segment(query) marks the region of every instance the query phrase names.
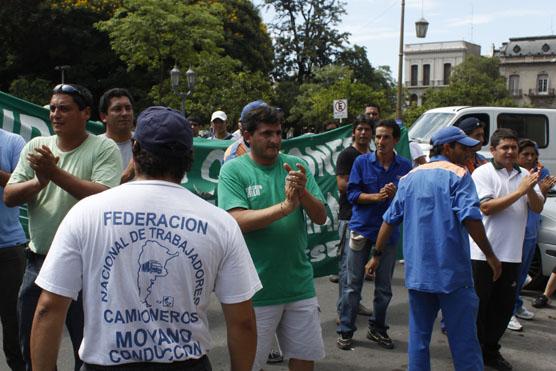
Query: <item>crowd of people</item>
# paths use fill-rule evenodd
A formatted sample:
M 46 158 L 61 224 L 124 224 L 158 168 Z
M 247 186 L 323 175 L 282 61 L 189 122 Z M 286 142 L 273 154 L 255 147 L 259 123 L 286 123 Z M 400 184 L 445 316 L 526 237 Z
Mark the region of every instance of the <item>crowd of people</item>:
M 218 181 L 218 208 L 179 185 L 193 163 L 193 138 L 199 135 L 200 120 L 161 106 L 148 107 L 134 120 L 133 99 L 126 89 L 109 89 L 99 100 L 99 116 L 106 128 L 105 135 L 94 136 L 85 131 L 94 100 L 87 88 L 73 84 L 59 84 L 53 89 L 49 107 L 54 136 L 34 138 L 26 144 L 20 136 L 0 130 L 0 249 L 3 341 L 8 366 L 13 370 L 54 370 L 65 323 L 71 336 L 76 370 L 212 370 L 209 358 L 210 340 L 207 310 L 213 291 L 223 307 L 231 369 L 261 371 L 265 363 L 287 359 L 290 371 L 312 370 L 325 354 L 312 266 L 306 254 L 308 239 L 306 220 L 323 225 L 327 219 L 324 197 L 304 159 L 280 152 L 284 112 L 259 99 L 244 106 L 237 132 L 227 132 L 227 113 L 215 110 L 211 118 L 211 138 L 234 140 L 226 151 Z M 352 144 L 337 156 L 337 183 L 340 196 L 337 347 L 351 350 L 357 314 L 369 316 L 367 338 L 388 350 L 396 346 L 389 336 L 387 319 L 398 240 L 403 239 L 406 287 L 409 291 L 409 370 L 430 370 L 429 344 L 434 320 L 441 309 L 455 369 L 483 370 L 484 364 L 504 371 L 512 368 L 499 352 L 499 340 L 511 321 L 532 316 L 518 296 L 534 249 L 539 217 L 548 190 L 556 183 L 539 161 L 535 142 L 519 138 L 509 129 L 499 129 L 490 136 L 491 161 L 477 154 L 484 141 L 484 124 L 472 117 L 432 135 L 430 163 L 417 145 L 410 148 L 413 162 L 395 153 L 401 130 L 396 120 L 379 120 L 380 108 L 371 102 L 352 124 Z M 360 303 L 364 278 L 374 279 L 373 310 Z M 28 204 L 29 242 L 21 228 L 17 205 Z M 545 306 L 556 285 L 554 273 L 545 292 L 533 305 Z

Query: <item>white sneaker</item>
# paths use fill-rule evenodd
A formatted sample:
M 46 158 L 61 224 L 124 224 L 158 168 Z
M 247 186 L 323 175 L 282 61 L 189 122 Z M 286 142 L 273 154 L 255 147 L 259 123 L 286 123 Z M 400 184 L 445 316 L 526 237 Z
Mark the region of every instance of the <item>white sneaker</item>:
M 521 306 L 517 311 L 515 315 L 517 317 L 521 319 L 530 320 L 534 318 L 535 314 L 532 312 L 528 310 L 523 306 Z
M 516 331 L 522 331 L 523 327 L 519 322 L 515 316 L 512 316 L 509 322 L 507 327 L 509 330 Z

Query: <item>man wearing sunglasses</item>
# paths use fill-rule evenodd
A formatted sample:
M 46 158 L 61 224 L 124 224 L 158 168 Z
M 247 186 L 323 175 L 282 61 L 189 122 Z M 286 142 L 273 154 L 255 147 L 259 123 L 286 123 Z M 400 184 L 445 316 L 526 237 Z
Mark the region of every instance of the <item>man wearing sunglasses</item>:
M 92 95 L 88 90 L 77 85 L 59 84 L 53 90 L 49 106 L 51 123 L 55 135 L 48 137 L 37 137 L 28 142 L 23 149 L 17 166 L 4 189 L 4 201 L 7 206 L 12 207 L 26 203 L 28 207 L 30 240 L 25 273 L 19 294 L 18 310 L 21 346 L 27 370 L 31 370 L 30 353 L 30 335 L 33 318 L 41 290 L 34 282 L 41 268 L 58 226 L 66 214 L 78 200 L 103 191 L 119 184 L 122 167 L 121 157 L 117 146 L 113 141 L 90 134 L 86 131 L 86 124 L 91 115 Z M 83 309 L 80 295 L 77 302 L 71 304 L 66 321 L 74 349 L 75 370 L 79 369 L 81 364 L 77 352 L 83 336 Z

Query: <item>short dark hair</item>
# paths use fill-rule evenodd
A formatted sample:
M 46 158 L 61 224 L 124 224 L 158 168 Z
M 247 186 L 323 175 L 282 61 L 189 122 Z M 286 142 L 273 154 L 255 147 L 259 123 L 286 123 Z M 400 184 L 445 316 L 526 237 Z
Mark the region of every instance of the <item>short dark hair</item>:
M 357 126 L 362 125 L 366 125 L 370 126 L 371 130 L 374 131 L 374 127 L 376 123 L 376 121 L 371 119 L 367 116 L 363 114 L 356 116 L 355 120 L 352 125 L 352 133 L 356 131 Z
M 93 102 L 93 97 L 91 93 L 88 89 L 83 86 L 76 84 L 57 84 L 52 91 L 52 95 L 57 94 L 63 94 L 71 96 L 73 100 L 78 106 L 80 111 L 84 110 L 87 106 L 92 108 Z
M 382 127 L 391 128 L 392 130 L 392 134 L 394 138 L 399 140 L 401 136 L 401 131 L 400 127 L 396 122 L 395 120 L 390 119 L 386 119 L 384 120 L 380 120 L 375 126 L 375 131 L 378 127 Z
M 380 106 L 374 102 L 370 102 L 365 105 L 365 108 L 370 107 L 375 107 L 378 111 L 380 115 L 381 110 Z
M 193 163 L 193 150 L 188 151 L 185 157 L 181 158 L 164 157 L 156 155 L 140 147 L 140 142 L 134 141 L 132 146 L 133 158 L 140 174 L 155 178 L 169 176 L 179 182 L 184 177 L 185 173 L 190 171 Z
M 99 113 L 107 114 L 109 105 L 112 98 L 117 97 L 122 97 L 124 96 L 128 98 L 132 106 L 135 104 L 132 97 L 128 90 L 123 88 L 113 88 L 108 90 L 100 97 L 99 104 Z
M 252 110 L 245 115 L 245 118 L 242 124 L 246 131 L 250 133 L 254 133 L 258 126 L 263 123 L 272 124 L 282 124 L 284 115 L 282 110 L 278 108 L 269 106 L 264 106 Z
M 202 122 L 202 121 L 198 116 L 194 115 L 190 115 L 187 119 L 190 123 L 194 122 L 200 125 Z
M 528 147 L 532 147 L 534 149 L 537 156 L 539 155 L 538 146 L 536 142 L 530 139 L 526 138 L 519 140 L 518 145 L 518 153 L 521 153 L 524 149 Z
M 514 130 L 507 128 L 499 128 L 493 133 L 490 139 L 490 146 L 492 147 L 496 147 L 499 145 L 500 141 L 505 139 L 514 140 L 518 143 L 518 136 Z
M 457 142 L 454 141 L 454 142 L 447 143 L 434 145 L 430 150 L 429 155 L 429 157 L 438 156 L 438 155 L 442 155 L 443 147 L 444 149 L 444 144 L 450 144 L 448 145 L 452 148 L 454 148 Z

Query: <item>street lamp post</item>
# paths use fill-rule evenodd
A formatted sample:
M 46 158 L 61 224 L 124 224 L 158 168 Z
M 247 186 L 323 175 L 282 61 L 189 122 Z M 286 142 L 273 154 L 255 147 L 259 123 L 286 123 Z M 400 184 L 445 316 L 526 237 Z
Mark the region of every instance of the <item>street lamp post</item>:
M 196 74 L 191 68 L 191 67 L 187 70 L 186 75 L 188 90 L 187 92 L 183 92 L 179 90 L 179 85 L 181 72 L 177 66 L 177 62 L 173 68 L 170 72 L 170 76 L 172 91 L 181 98 L 181 111 L 185 118 L 186 115 L 185 106 L 186 101 L 186 97 L 190 95 L 192 92 L 196 83 Z
M 61 71 L 61 83 L 64 84 L 65 82 L 65 71 L 70 69 L 72 67 L 68 65 L 59 65 L 61 66 L 56 66 L 53 68 L 57 71 Z
M 404 35 L 404 22 L 405 4 L 405 0 L 401 0 L 401 18 L 400 31 L 399 54 L 398 70 L 397 91 L 396 114 L 396 119 L 401 120 L 402 118 L 402 93 L 403 57 Z M 428 27 L 428 23 L 423 17 L 415 23 L 416 29 L 416 34 L 418 38 L 422 38 L 426 37 Z

